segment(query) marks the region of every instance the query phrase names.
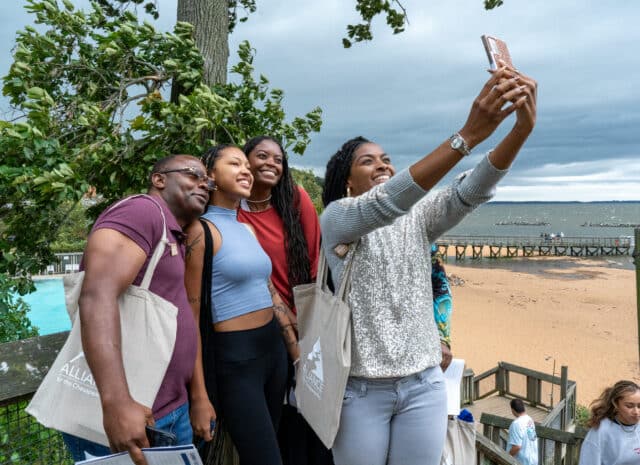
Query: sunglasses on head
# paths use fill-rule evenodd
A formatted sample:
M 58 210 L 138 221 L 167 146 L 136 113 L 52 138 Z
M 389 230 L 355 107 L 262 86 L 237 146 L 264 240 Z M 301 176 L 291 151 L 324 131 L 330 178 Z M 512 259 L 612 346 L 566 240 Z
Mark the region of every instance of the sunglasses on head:
M 170 169 L 156 172 L 159 174 L 178 173 L 183 174 L 192 178 L 200 182 L 206 182 L 208 191 L 212 191 L 215 187 L 215 184 L 213 180 L 208 177 L 206 173 L 199 169 L 191 167 L 186 167 L 182 168 Z

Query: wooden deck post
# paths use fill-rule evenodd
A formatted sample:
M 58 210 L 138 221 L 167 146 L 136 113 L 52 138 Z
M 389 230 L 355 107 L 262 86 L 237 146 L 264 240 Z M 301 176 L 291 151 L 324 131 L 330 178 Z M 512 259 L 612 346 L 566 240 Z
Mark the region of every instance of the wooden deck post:
M 567 399 L 568 385 L 568 367 L 563 365 L 561 368 L 561 372 L 560 393 L 561 401 Z M 561 423 L 560 430 L 566 431 L 569 420 L 569 410 L 570 406 L 565 404 L 565 406 L 561 415 Z M 552 387 L 553 390 L 553 384 Z

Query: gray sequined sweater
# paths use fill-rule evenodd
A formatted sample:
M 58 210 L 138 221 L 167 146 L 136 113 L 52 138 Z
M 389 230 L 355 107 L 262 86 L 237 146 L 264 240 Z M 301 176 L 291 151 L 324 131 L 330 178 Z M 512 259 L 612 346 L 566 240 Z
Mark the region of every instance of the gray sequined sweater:
M 334 249 L 337 245 L 360 241 L 354 254 L 348 302 L 352 312 L 352 363 L 350 375 L 371 378 L 403 377 L 441 363 L 440 341 L 433 314 L 430 244 L 442 234 L 457 224 L 473 209 L 493 196 L 496 184 L 507 172 L 494 167 L 485 156 L 475 168 L 458 176 L 451 186 L 428 196 L 426 191 L 416 184 L 407 169 L 400 172 L 384 183 L 357 197 L 348 197 L 332 202 L 321 215 L 322 244 L 335 284 L 341 279 L 345 258 L 337 255 Z

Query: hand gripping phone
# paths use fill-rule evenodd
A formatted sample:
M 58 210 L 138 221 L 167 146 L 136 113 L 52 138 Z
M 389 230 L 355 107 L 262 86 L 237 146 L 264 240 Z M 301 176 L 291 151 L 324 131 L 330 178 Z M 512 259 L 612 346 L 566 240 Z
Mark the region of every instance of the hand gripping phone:
M 155 427 L 146 425 L 146 434 L 151 448 L 152 447 L 159 447 L 176 446 L 178 441 L 177 440 L 177 436 L 171 432 L 165 431 Z
M 491 69 L 496 70 L 499 66 L 498 61 L 501 60 L 505 62 L 509 67 L 514 68 L 508 48 L 506 43 L 502 40 L 493 36 L 486 35 L 482 35 L 481 38 L 489 60 Z

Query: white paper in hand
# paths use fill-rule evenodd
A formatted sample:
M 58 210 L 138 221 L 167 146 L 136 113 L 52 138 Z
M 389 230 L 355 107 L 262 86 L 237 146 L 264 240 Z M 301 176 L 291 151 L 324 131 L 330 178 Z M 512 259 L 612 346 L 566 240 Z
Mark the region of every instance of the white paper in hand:
M 444 373 L 447 392 L 448 415 L 452 415 L 457 416 L 460 412 L 460 405 L 461 401 L 460 396 L 460 387 L 465 365 L 465 361 L 461 359 L 457 359 L 453 358 L 449 366 Z
M 148 465 L 174 465 L 178 464 L 185 465 L 203 465 L 202 462 L 194 445 L 188 445 L 186 446 L 176 446 L 168 447 L 148 448 L 142 449 L 144 455 Z M 76 465 L 134 465 L 128 453 L 124 452 L 107 456 L 94 458 L 76 463 Z

